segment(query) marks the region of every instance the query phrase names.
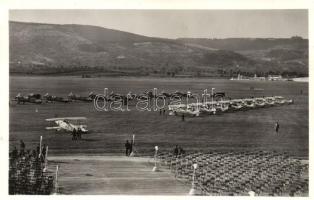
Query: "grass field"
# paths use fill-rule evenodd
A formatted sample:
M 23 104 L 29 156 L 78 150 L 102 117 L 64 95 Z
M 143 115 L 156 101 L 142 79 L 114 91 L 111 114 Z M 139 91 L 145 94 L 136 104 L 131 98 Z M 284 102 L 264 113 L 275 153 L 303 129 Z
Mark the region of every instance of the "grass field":
M 102 93 L 105 87 L 115 92 L 125 94 L 129 91 L 139 93 L 149 89 L 158 88 L 159 91 L 173 92 L 177 90 L 182 91 L 190 91 L 201 94 L 204 89 L 216 88 L 216 91 L 224 91 L 229 97 L 236 98 L 252 96 L 260 96 L 281 95 L 295 100 L 295 104 L 276 107 L 259 109 L 198 118 L 186 118 L 185 123 L 175 116 L 160 116 L 158 112 L 140 112 L 131 107 L 132 111 L 128 112 L 100 112 L 95 109 L 92 103 L 76 102 L 66 104 L 60 103 L 36 105 L 29 104 L 25 105 L 10 105 L 10 148 L 19 145 L 19 140 L 24 139 L 27 148 L 35 148 L 39 141 L 39 136 L 43 136 L 44 143 L 49 146 L 49 153 L 54 155 L 67 154 L 106 154 L 123 155 L 125 139 L 130 139 L 133 132 L 136 136 L 136 143 L 138 154 L 148 154 L 153 153 L 153 146 L 158 145 L 161 151 L 170 150 L 177 144 L 183 147 L 186 151 L 235 150 L 268 150 L 285 151 L 293 155 L 308 158 L 309 135 L 308 96 L 308 83 L 286 82 L 231 81 L 227 80 L 199 79 L 170 79 L 148 78 L 96 78 L 84 79 L 76 77 L 26 77 L 10 76 L 10 99 L 18 93 L 27 94 L 32 92 L 44 94 L 48 92 L 53 95 L 67 96 L 71 92 L 86 96 L 91 90 L 95 93 Z M 44 119 L 56 116 L 60 117 L 73 116 L 84 116 L 88 118 L 87 124 L 91 134 L 83 136 L 83 141 L 71 141 L 71 135 L 44 130 L 49 125 Z M 274 134 L 274 124 L 277 120 L 280 125 L 280 136 Z M 258 88 L 264 90 L 250 90 L 251 87 Z

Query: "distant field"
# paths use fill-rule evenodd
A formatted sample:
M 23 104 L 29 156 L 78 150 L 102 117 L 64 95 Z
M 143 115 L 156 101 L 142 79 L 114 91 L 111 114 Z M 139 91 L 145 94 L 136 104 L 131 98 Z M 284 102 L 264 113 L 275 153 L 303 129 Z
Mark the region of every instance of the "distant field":
M 76 77 L 24 77 L 10 76 L 10 99 L 18 93 L 26 94 L 31 92 L 44 94 L 48 92 L 53 95 L 67 96 L 71 92 L 86 96 L 91 90 L 95 93 L 102 93 L 105 87 L 118 93 L 126 93 L 130 91 L 137 93 L 150 89 L 156 88 L 160 91 L 173 92 L 177 90 L 182 91 L 191 91 L 199 94 L 205 89 L 216 88 L 216 91 L 224 91 L 229 97 L 236 98 L 254 96 L 260 96 L 281 95 L 295 100 L 295 104 L 278 107 L 258 109 L 244 112 L 230 113 L 221 115 L 195 118 L 188 118 L 183 123 L 180 118 L 169 116 L 160 116 L 158 112 L 140 112 L 134 110 L 130 112 L 100 112 L 95 110 L 92 103 L 83 103 L 75 102 L 67 104 L 60 103 L 37 105 L 10 105 L 10 147 L 18 146 L 20 138 L 25 141 L 27 148 L 35 148 L 42 134 L 45 143 L 49 145 L 49 153 L 54 155 L 65 154 L 112 154 L 119 155 L 124 153 L 124 141 L 131 138 L 132 133 L 136 134 L 136 143 L 139 154 L 151 154 L 155 145 L 160 146 L 161 151 L 172 149 L 177 144 L 181 146 L 187 151 L 236 150 L 267 150 L 286 151 L 295 156 L 308 157 L 309 136 L 308 103 L 308 83 L 286 82 L 231 81 L 227 80 L 199 79 L 170 79 L 148 78 L 96 78 L 84 79 Z M 72 141 L 70 135 L 44 130 L 49 125 L 44 119 L 56 116 L 60 117 L 71 116 L 86 116 L 88 128 L 93 133 L 83 136 L 83 141 Z M 274 135 L 274 124 L 278 120 L 280 124 L 280 136 Z M 254 87 L 258 90 L 249 90 Z

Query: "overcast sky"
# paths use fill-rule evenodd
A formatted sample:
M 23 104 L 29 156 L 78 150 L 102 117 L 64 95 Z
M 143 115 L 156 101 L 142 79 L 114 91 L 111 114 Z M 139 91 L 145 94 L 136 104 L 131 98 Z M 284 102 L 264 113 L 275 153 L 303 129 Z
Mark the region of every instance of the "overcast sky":
M 285 38 L 297 35 L 308 39 L 308 14 L 307 10 L 10 10 L 9 15 L 9 19 L 13 21 L 34 22 L 60 24 L 76 24 L 93 25 L 130 32 L 147 36 L 170 38 L 188 37 L 217 38 L 242 37 L 261 38 L 269 37 L 278 38 Z

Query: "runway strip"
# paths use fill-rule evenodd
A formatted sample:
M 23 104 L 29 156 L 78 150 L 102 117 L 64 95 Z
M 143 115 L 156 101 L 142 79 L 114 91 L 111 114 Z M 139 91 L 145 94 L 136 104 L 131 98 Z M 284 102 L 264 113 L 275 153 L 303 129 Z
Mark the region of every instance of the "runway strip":
M 82 194 L 91 195 L 95 194 L 106 195 L 187 195 L 191 186 L 177 181 L 170 172 L 170 171 L 164 168 L 157 172 L 152 172 L 153 166 L 153 160 L 150 158 L 128 157 L 120 156 L 56 156 L 54 157 L 49 157 L 49 170 L 53 171 L 56 165 L 59 164 L 59 174 L 58 178 L 59 192 L 62 194 Z

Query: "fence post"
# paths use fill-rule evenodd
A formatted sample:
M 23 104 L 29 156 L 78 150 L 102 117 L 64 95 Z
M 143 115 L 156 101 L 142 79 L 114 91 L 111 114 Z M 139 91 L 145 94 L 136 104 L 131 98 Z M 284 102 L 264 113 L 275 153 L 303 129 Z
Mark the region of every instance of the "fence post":
M 56 168 L 55 179 L 55 194 L 58 194 L 58 175 L 59 167 L 57 164 Z
M 40 140 L 39 153 L 39 159 L 41 157 L 42 151 L 42 136 L 40 136 Z

